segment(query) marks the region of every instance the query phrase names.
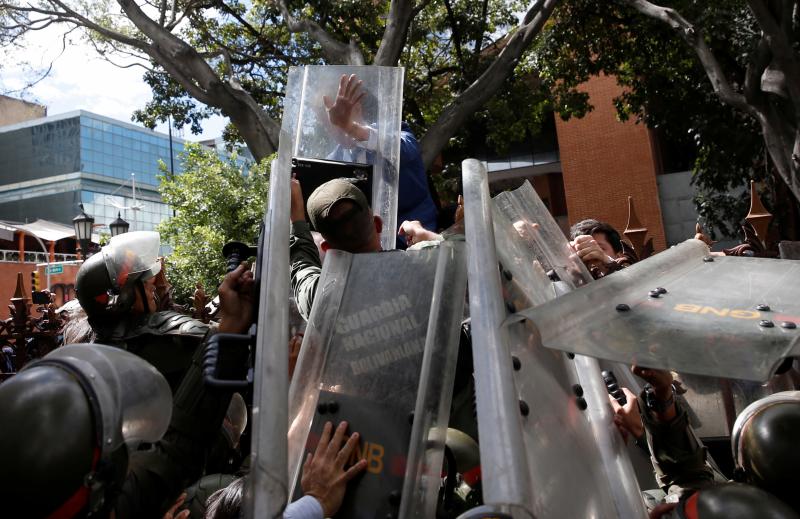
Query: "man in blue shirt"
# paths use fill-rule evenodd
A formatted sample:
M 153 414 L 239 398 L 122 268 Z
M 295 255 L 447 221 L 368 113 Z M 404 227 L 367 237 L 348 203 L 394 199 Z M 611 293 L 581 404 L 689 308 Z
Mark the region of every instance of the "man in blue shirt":
M 364 122 L 362 105 L 365 100 L 375 99 L 361 89 L 362 83 L 355 75 L 342 75 L 336 99 L 332 100 L 325 95 L 323 99 L 331 124 L 346 135 L 344 140 L 350 143 L 350 147 L 341 145 L 327 158 L 349 162 L 372 163 L 374 159 L 374 151 L 377 147 L 377 130 Z M 407 123 L 403 122 L 401 128 L 401 135 L 397 217 L 398 227 L 405 221 L 419 220 L 426 230 L 437 231 L 437 210 L 430 193 L 418 142 Z

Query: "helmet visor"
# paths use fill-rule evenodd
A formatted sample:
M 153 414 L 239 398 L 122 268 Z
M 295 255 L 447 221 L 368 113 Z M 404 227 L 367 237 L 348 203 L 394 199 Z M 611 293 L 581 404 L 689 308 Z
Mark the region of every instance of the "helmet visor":
M 58 348 L 43 358 L 26 366 L 56 365 L 71 372 L 80 382 L 91 399 L 96 402 L 95 408 L 99 410 L 101 417 L 95 417 L 96 423 L 102 426 L 101 448 L 104 453 L 113 451 L 123 443 L 156 442 L 163 436 L 170 422 L 172 409 L 171 391 L 165 379 L 154 367 L 139 357 L 119 348 L 93 344 L 77 344 Z
M 137 231 L 114 236 L 102 250 L 104 260 L 113 285 L 118 289 L 124 287 L 129 281 L 138 279 L 145 280 L 156 275 L 160 271 L 161 267 L 158 257 L 160 246 L 160 234 L 152 231 Z

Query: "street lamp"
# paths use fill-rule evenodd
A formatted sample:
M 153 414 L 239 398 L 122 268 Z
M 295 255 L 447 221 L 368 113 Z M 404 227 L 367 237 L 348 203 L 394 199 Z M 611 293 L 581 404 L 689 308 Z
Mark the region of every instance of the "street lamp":
M 112 237 L 128 232 L 130 225 L 128 222 L 121 218 L 121 214 L 122 213 L 118 212 L 118 217 L 113 221 L 109 224 L 110 232 Z
M 86 259 L 88 255 L 89 246 L 91 239 L 92 230 L 95 219 L 91 216 L 86 214 L 82 203 L 80 206 L 81 213 L 72 220 L 76 237 L 79 242 L 83 258 Z

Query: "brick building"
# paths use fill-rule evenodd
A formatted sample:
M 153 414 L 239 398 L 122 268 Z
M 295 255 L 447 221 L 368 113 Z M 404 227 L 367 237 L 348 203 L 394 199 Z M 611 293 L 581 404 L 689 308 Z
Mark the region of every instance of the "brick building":
M 493 192 L 517 187 L 523 180 L 529 180 L 566 233 L 570 225 L 588 217 L 608 222 L 621 231 L 626 227 L 628 212 L 628 196 L 632 197 L 641 223 L 648 229 L 647 239 L 652 239 L 655 252 L 692 237 L 697 216 L 692 200 L 691 171 L 673 171 L 663 164 L 657 135 L 643 124 L 619 121 L 612 100 L 622 92 L 614 77 L 596 76 L 582 86 L 583 90 L 589 94 L 594 110 L 581 119 L 572 119 L 566 122 L 555 116 L 545 123 L 541 135 L 518 147 L 507 157 L 483 157 L 489 169 L 490 187 Z

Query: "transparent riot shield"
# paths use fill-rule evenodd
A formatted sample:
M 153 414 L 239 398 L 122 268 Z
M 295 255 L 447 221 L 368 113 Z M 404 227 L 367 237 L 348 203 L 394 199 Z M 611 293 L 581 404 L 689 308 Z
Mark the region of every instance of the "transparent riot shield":
M 380 241 L 385 251 L 396 247 L 396 228 L 402 103 L 403 69 L 398 67 L 354 66 L 306 66 L 290 68 L 282 123 L 279 161 L 281 165 L 289 165 L 293 159 L 325 159 L 348 163 L 368 164 L 372 166 L 372 208 L 374 213 L 380 215 L 384 223 Z M 327 107 L 336 99 L 342 77 L 354 75 L 363 82 L 360 88 L 364 95 L 354 115 L 364 127 L 369 129 L 370 137 L 367 141 L 361 141 L 343 132 L 330 122 Z M 291 146 L 283 146 L 286 139 Z
M 290 162 L 281 162 L 279 152 L 279 160 L 273 162 L 269 196 L 259 254 L 256 276 L 260 298 L 258 306 L 253 389 L 253 430 L 251 448 L 251 469 L 245 491 L 244 510 L 247 518 L 280 517 L 287 503 L 288 493 L 286 464 L 288 411 L 286 402 L 288 391 L 288 336 L 289 256 Z M 282 149 L 291 144 L 291 140 L 282 129 L 280 145 Z M 284 148 L 284 157 L 290 157 Z M 287 106 L 293 106 L 287 98 Z
M 366 474 L 350 486 L 337 518 L 434 517 L 451 398 L 466 283 L 463 242 L 443 242 L 438 246 L 416 251 L 401 251 L 353 255 L 338 251 L 328 252 L 290 391 L 289 404 L 289 471 L 296 498 L 301 492 L 299 485 L 305 452 L 313 452 L 325 423 L 347 421 L 351 432 L 358 431 L 361 437 L 359 456 L 369 461 Z
M 550 304 L 523 311 L 521 315 L 533 321 L 539 329 L 545 346 L 614 361 L 693 374 L 767 382 L 784 358 L 800 354 L 800 297 L 800 264 L 795 261 L 757 258 L 708 256 L 708 247 L 698 240 L 689 240 L 681 244 L 565 296 Z
M 290 178 L 294 159 L 347 159 L 334 154 L 346 150 L 362 151 L 357 144 L 334 130 L 328 121 L 324 98 L 335 99 L 342 74 L 357 74 L 369 96 L 369 109 L 363 111 L 363 121 L 374 135 L 370 142 L 372 149 L 352 154 L 350 160 L 373 163 L 372 208 L 384 220 L 384 230 L 381 238 L 383 249 L 394 249 L 396 242 L 395 236 L 403 74 L 403 68 L 369 67 L 310 66 L 289 68 L 277 160 L 272 163 L 269 199 L 265 216 L 257 276 L 261 298 L 258 306 L 254 387 L 252 467 L 246 491 L 245 508 L 248 517 L 279 517 L 289 498 L 287 479 L 287 433 L 288 355 L 286 344 L 288 339 L 289 245 Z
M 508 314 L 529 306 L 542 304 L 556 297 L 555 287 L 544 271 L 553 270 L 569 287 L 582 285 L 591 279 L 582 264 L 573 258 L 565 238 L 530 186 L 522 188 L 523 197 L 500 195 L 490 202 L 485 167 L 470 159 L 463 164 L 466 233 L 469 250 L 469 272 L 473 343 L 482 347 L 473 349 L 483 481 L 484 501 L 496 511 L 511 513 L 515 517 L 642 517 L 646 516 L 630 461 L 613 423 L 610 408 L 597 363 L 591 359 L 552 354 L 542 347 L 534 324 L 519 321 L 503 326 Z
M 562 232 L 546 207 L 529 182 L 525 181 L 519 188 L 513 191 L 500 193 L 493 200 L 494 214 L 503 214 L 513 225 L 520 237 L 519 241 L 523 247 L 530 249 L 529 254 L 546 271 L 554 271 L 558 278 L 573 289 L 592 281 L 591 274 L 570 247 Z

